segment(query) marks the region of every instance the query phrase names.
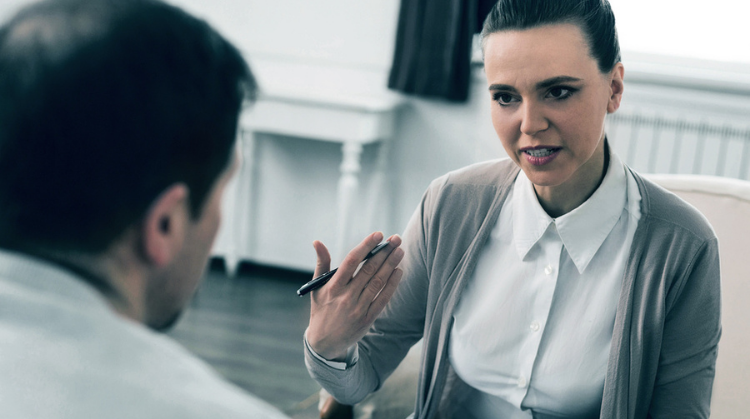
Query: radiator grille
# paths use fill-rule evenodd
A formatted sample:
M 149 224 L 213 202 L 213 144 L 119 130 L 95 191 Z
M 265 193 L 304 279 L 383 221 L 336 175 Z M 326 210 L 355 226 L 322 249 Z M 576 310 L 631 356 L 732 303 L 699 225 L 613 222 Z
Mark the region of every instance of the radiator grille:
M 750 120 L 738 121 L 737 118 L 723 120 L 716 117 L 686 116 L 662 114 L 658 111 L 643 111 L 628 113 L 614 113 L 607 118 L 607 133 L 614 149 L 625 162 L 636 170 L 645 173 L 675 173 L 702 174 L 731 177 L 750 180 Z

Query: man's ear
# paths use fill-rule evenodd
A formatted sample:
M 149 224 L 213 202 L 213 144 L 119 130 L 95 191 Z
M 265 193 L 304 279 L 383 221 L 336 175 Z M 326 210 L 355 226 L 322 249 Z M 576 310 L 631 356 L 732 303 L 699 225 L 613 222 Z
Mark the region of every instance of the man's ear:
M 613 113 L 618 110 L 622 97 L 624 89 L 624 67 L 622 63 L 617 63 L 610 74 L 610 96 L 607 108 L 607 113 Z
M 179 183 L 169 187 L 157 197 L 146 214 L 144 220 L 141 233 L 144 257 L 148 263 L 160 267 L 167 265 L 178 255 L 184 244 L 187 224 L 190 220 L 188 196 L 188 189 L 186 185 Z

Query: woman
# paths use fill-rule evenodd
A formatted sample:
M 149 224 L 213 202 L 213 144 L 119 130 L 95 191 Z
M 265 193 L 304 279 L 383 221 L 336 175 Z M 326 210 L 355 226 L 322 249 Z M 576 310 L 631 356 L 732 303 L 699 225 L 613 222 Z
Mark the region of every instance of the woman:
M 719 335 L 719 263 L 716 237 L 704 218 L 692 207 L 628 169 L 610 150 L 604 131 L 605 115 L 617 111 L 624 87 L 614 17 L 607 0 L 500 0 L 485 22 L 482 37 L 494 127 L 510 159 L 477 164 L 443 176 L 431 184 L 404 235 L 403 279 L 387 307 L 365 335 L 370 313 L 378 311 L 401 276 L 397 271 L 387 283 L 381 295 L 362 303 L 342 302 L 338 288 L 323 288 L 313 296 L 312 315 L 307 334 L 307 364 L 312 375 L 341 402 L 354 404 L 379 387 L 417 340 L 425 338 L 415 417 L 495 418 L 586 417 L 619 418 L 708 417 Z M 397 249 L 388 258 L 392 263 L 402 255 Z M 318 253 L 324 261 L 327 254 L 319 244 Z

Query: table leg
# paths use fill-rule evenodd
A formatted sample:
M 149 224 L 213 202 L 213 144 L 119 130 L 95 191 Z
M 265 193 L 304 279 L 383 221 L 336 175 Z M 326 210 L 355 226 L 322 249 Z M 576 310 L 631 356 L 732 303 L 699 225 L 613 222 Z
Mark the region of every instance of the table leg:
M 338 215 L 338 222 L 337 239 L 335 253 L 340 263 L 349 251 L 349 231 L 351 227 L 352 207 L 354 200 L 358 195 L 359 183 L 358 176 L 361 170 L 361 155 L 363 148 L 362 144 L 358 143 L 344 143 L 342 148 L 343 154 L 343 159 L 340 168 L 341 174 L 338 185 L 337 207 Z
M 255 143 L 253 131 L 243 131 L 237 142 L 237 151 L 241 165 L 237 175 L 233 198 L 226 203 L 233 206 L 230 217 L 223 221 L 232 225 L 229 235 L 229 242 L 224 257 L 225 265 L 228 276 L 233 277 L 235 276 L 240 263 L 251 255 L 251 243 L 253 212 L 253 184 L 255 172 L 254 149 Z

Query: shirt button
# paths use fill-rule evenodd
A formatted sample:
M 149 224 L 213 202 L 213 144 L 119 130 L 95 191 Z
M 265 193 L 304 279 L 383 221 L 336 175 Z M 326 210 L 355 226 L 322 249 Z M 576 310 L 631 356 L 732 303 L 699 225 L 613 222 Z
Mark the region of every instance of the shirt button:
M 554 272 L 554 267 L 553 269 L 552 265 L 547 265 L 544 269 L 544 273 L 549 276 L 550 275 Z
M 532 331 L 536 332 L 540 330 L 540 323 L 536 321 L 535 321 L 531 323 L 530 328 Z
M 527 383 L 527 379 L 523 376 L 520 376 L 517 382 L 517 386 L 520 388 L 526 387 Z

